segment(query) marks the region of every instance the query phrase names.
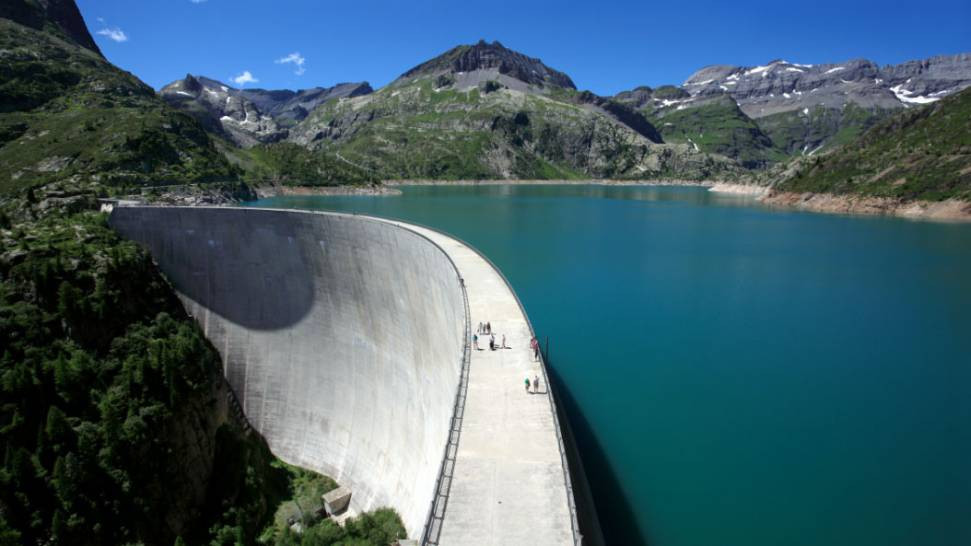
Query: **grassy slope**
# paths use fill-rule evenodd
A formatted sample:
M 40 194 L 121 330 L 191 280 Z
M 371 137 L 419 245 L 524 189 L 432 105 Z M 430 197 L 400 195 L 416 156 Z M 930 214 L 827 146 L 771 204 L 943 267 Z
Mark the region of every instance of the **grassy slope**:
M 236 178 L 237 172 L 216 149 L 209 137 L 195 120 L 170 108 L 156 96 L 153 90 L 131 75 L 116 68 L 95 53 L 53 34 L 24 27 L 6 19 L 0 19 L 0 94 L 0 195 L 58 180 L 70 180 L 79 186 L 97 183 L 109 186 L 192 182 Z
M 931 105 L 907 110 L 878 124 L 858 139 L 813 160 L 797 173 L 776 186 L 779 190 L 801 192 L 852 193 L 909 200 L 919 199 L 935 201 L 950 198 L 971 200 L 971 90 L 966 90 Z
M 803 155 L 822 146 L 819 151 L 826 150 L 852 141 L 868 129 L 898 111 L 896 110 L 865 109 L 849 102 L 843 109 L 838 109 L 818 107 L 810 109 L 808 114 L 801 110 L 780 113 L 760 118 L 756 121 L 759 127 L 771 140 L 775 148 L 793 156 Z
M 698 106 L 690 106 L 681 110 L 671 109 L 653 113 L 651 121 L 657 126 L 666 142 L 692 142 L 705 152 L 721 154 L 735 159 L 748 168 L 757 168 L 786 159 L 785 154 L 776 149 L 771 141 L 761 130 L 757 124 L 742 112 L 730 97 L 724 96 L 704 103 Z
M 316 153 L 304 147 L 288 142 L 280 142 L 256 146 L 248 149 L 238 148 L 227 142 L 222 147 L 225 154 L 232 163 L 237 165 L 244 171 L 243 180 L 251 185 L 276 184 L 303 186 L 330 186 L 352 184 L 372 184 L 380 181 L 371 171 L 340 159 L 334 154 Z
M 423 79 L 408 84 L 389 87 L 365 97 L 323 104 L 296 128 L 293 136 L 325 153 L 338 154 L 385 179 L 434 178 L 440 179 L 489 178 L 640 178 L 663 177 L 704 178 L 732 169 L 730 161 L 692 152 L 688 146 L 655 145 L 627 127 L 590 108 L 570 102 L 569 97 L 548 97 L 502 89 L 489 92 L 480 88 L 460 92 L 450 87 L 436 89 L 432 79 Z

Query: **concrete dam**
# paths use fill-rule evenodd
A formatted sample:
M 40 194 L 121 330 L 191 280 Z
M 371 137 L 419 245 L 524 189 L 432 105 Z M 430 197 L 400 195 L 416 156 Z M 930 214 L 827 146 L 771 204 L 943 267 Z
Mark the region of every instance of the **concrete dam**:
M 109 220 L 114 229 L 147 248 L 224 360 L 225 375 L 251 425 L 263 435 L 274 454 L 289 463 L 323 473 L 351 490 L 350 510 L 357 513 L 384 506 L 393 507 L 401 517 L 410 537 L 429 544 L 581 544 L 573 484 L 556 406 L 543 363 L 534 361 L 528 345 L 533 331 L 514 292 L 496 268 L 468 245 L 430 229 L 381 219 L 346 214 L 221 207 L 116 207 Z M 508 348 L 490 352 L 486 335 L 479 339 L 484 351 L 471 346 L 471 325 L 489 321 L 497 335 L 505 335 Z M 539 376 L 542 386 L 538 394 L 524 393 L 524 379 Z

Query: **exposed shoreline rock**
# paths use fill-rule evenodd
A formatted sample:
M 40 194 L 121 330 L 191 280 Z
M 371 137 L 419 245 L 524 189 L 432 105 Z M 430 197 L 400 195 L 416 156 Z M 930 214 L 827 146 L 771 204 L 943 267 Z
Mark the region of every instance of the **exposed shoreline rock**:
M 402 186 L 443 186 L 447 185 L 464 186 L 487 185 L 591 185 L 614 186 L 693 186 L 710 187 L 721 183 L 716 181 L 662 180 L 622 180 L 606 179 L 572 180 L 526 179 L 493 179 L 471 180 L 445 180 L 416 179 L 412 180 L 387 180 L 381 183 L 385 186 L 395 187 Z
M 902 201 L 898 199 L 878 197 L 808 193 L 782 192 L 771 190 L 759 200 L 767 206 L 788 208 L 815 212 L 893 216 L 912 219 L 953 222 L 971 222 L 971 202 L 952 199 L 938 202 L 924 201 Z
M 725 183 L 716 183 L 709 188 L 710 192 L 722 193 L 740 195 L 763 196 L 768 192 L 769 188 L 762 186 L 747 184 Z
M 381 185 L 357 186 L 346 185 L 334 186 L 275 186 L 260 186 L 255 188 L 256 195 L 260 199 L 279 196 L 323 196 L 346 195 L 401 195 L 401 190 Z

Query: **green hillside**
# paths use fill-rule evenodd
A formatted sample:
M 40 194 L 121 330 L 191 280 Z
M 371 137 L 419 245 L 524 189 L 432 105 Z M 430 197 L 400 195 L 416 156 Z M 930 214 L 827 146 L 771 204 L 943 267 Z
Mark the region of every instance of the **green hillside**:
M 808 109 L 784 112 L 763 117 L 757 120 L 758 126 L 770 139 L 775 148 L 791 156 L 807 155 L 811 152 L 817 153 L 850 142 L 881 121 L 891 116 L 900 110 L 868 109 L 850 103 L 842 108 L 832 108 L 816 107 Z
M 776 185 L 779 190 L 799 192 L 851 193 L 908 200 L 918 199 L 936 201 L 951 198 L 971 200 L 971 88 L 930 105 L 906 110 L 880 123 L 852 142 L 808 162 L 793 175 Z
M 170 108 L 156 96 L 153 90 L 133 76 L 114 67 L 94 51 L 82 47 L 55 33 L 23 26 L 5 18 L 0 19 L 0 108 L 0 194 L 57 181 L 70 181 L 74 187 L 101 185 L 111 187 L 208 181 L 235 178 L 238 172 L 216 149 L 209 137 L 195 120 Z
M 757 123 L 745 115 L 730 96 L 725 95 L 703 102 L 697 106 L 689 105 L 682 109 L 669 109 L 653 114 L 652 121 L 658 128 L 666 142 L 689 142 L 697 145 L 701 151 L 724 155 L 735 159 L 747 168 L 760 168 L 772 163 L 787 160 L 786 154 L 775 148 L 773 142 L 761 129 Z
M 418 79 L 388 87 L 362 97 L 330 101 L 320 107 L 290 132 L 292 141 L 363 167 L 383 179 L 488 179 L 661 178 L 702 179 L 732 175 L 738 168 L 726 158 L 695 152 L 691 146 L 657 144 L 608 113 L 603 106 L 585 103 L 581 94 L 571 89 L 557 89 L 544 94 L 510 89 L 492 80 L 475 87 L 457 90 L 450 79 L 441 77 Z

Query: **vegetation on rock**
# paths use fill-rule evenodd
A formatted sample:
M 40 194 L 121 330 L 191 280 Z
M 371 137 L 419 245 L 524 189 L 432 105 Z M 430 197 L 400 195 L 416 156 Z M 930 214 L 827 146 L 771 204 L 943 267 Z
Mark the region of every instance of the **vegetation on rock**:
M 938 201 L 951 198 L 971 200 L 971 88 L 930 105 L 906 110 L 880 123 L 855 140 L 828 153 L 803 162 L 792 175 L 778 184 L 776 188 L 783 191 L 845 194 L 851 193 L 877 197 L 897 198 L 905 201 L 918 200 Z
M 670 109 L 653 112 L 652 120 L 666 142 L 687 142 L 698 146 L 701 151 L 719 154 L 736 159 L 743 166 L 750 169 L 761 168 L 773 163 L 787 159 L 786 154 L 777 149 L 770 138 L 762 131 L 757 123 L 744 114 L 732 98 L 725 95 L 694 105 L 690 105 L 682 109 Z
M 563 88 L 540 94 L 501 88 L 488 93 L 478 88 L 435 87 L 435 78 L 418 79 L 382 89 L 367 96 L 331 101 L 321 106 L 291 131 L 291 140 L 323 154 L 333 154 L 364 168 L 383 179 L 534 179 L 617 178 L 636 179 L 669 178 L 699 179 L 730 176 L 738 169 L 726 158 L 695 152 L 689 145 L 659 145 L 624 123 L 605 114 L 602 106 L 586 103 L 576 91 Z
M 757 119 L 758 126 L 771 140 L 774 147 L 789 156 L 798 156 L 814 154 L 851 142 L 867 130 L 897 112 L 889 109 L 869 109 L 850 103 L 842 108 L 833 108 L 817 107 L 806 110 L 791 111 L 770 115 Z
M 0 193 L 7 193 L 60 180 L 74 180 L 77 186 L 94 185 L 113 187 L 124 185 L 137 186 L 236 179 L 237 171 L 218 151 L 202 127 L 191 118 L 170 108 L 155 95 L 154 91 L 131 75 L 116 68 L 96 53 L 49 33 L 37 30 L 0 18 L 0 89 Z
M 0 215 L 0 408 L 0 543 L 124 544 L 135 543 L 170 545 L 179 537 L 192 544 L 255 544 L 259 537 L 278 537 L 278 544 L 299 543 L 290 531 L 273 525 L 277 507 L 294 498 L 319 497 L 333 482 L 316 474 L 283 465 L 271 455 L 261 437 L 232 416 L 218 356 L 155 267 L 150 257 L 134 243 L 125 241 L 107 226 L 105 215 L 93 213 L 65 215 L 53 212 L 37 220 L 17 221 L 7 214 Z M 392 510 L 362 516 L 345 527 L 308 520 L 302 544 L 324 544 L 361 539 L 363 544 L 387 544 L 386 537 L 401 537 L 404 529 Z

